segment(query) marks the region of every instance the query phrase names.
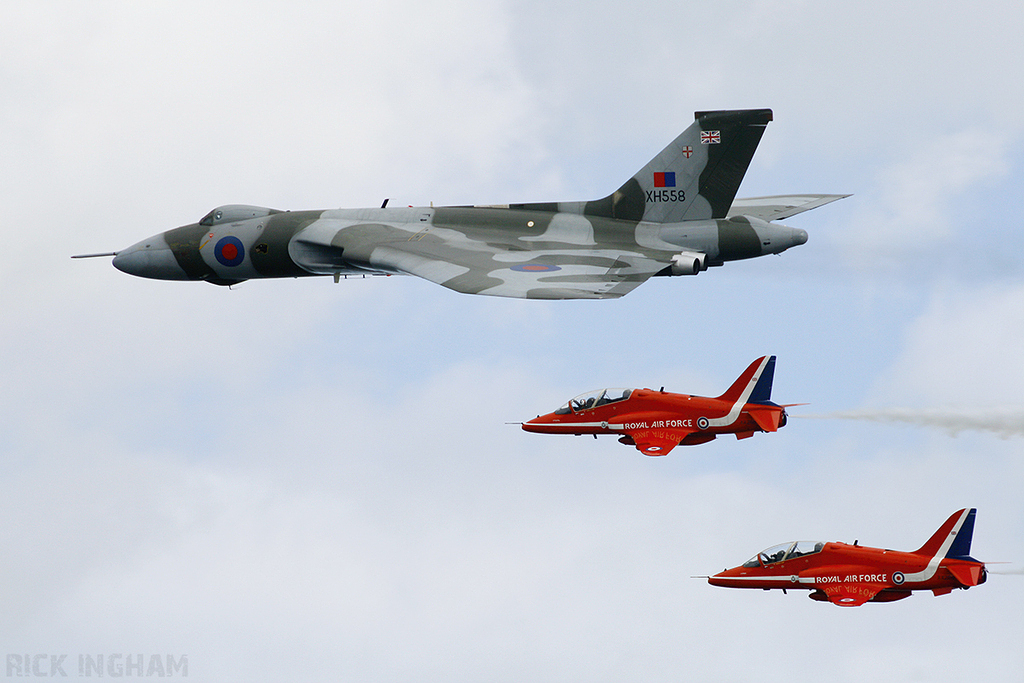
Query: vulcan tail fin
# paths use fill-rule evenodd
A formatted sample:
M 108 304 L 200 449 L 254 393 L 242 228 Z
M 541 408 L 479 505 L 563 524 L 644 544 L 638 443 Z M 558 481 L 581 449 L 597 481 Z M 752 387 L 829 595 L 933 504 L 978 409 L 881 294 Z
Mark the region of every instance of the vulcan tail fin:
M 753 361 L 724 394 L 717 399 L 733 403 L 742 400 L 743 403 L 770 403 L 770 398 L 774 373 L 776 357 L 772 356 L 763 356 Z
M 970 551 L 974 527 L 976 508 L 962 509 L 952 514 L 933 535 L 916 553 L 930 557 L 940 556 L 948 558 L 970 559 Z
M 773 118 L 771 109 L 695 112 L 695 122 L 642 169 L 612 194 L 602 199 L 586 203 L 584 214 L 612 218 L 663 223 L 726 217 L 767 124 Z

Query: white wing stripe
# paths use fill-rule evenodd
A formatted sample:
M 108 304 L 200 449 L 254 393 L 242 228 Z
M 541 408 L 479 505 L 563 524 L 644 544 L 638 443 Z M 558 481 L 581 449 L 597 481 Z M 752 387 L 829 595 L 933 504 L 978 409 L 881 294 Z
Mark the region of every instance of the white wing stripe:
M 753 374 L 744 390 L 737 401 L 726 416 L 719 418 L 714 418 L 708 419 L 709 426 L 719 427 L 728 426 L 734 423 L 738 417 L 742 409 L 760 378 L 762 372 L 770 359 L 770 356 L 766 356 L 762 361 L 756 372 Z

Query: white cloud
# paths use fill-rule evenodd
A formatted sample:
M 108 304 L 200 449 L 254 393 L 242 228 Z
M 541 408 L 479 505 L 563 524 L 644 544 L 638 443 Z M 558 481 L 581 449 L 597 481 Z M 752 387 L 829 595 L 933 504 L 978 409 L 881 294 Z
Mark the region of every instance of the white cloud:
M 1007 159 L 1008 145 L 1004 135 L 997 131 L 972 127 L 927 143 L 915 150 L 910 158 L 896 162 L 879 173 L 868 205 L 853 222 L 857 229 L 847 230 L 843 237 L 855 266 L 863 268 L 879 261 L 888 264 L 905 260 L 907 253 L 973 248 L 973 240 L 954 231 L 964 229 L 962 222 L 964 214 L 957 208 L 962 205 L 977 205 L 969 198 L 985 190 L 985 185 L 1001 178 L 1009 168 Z
M 891 405 L 907 407 L 977 407 L 1015 410 L 1024 405 L 1018 389 L 1024 382 L 1024 362 L 1017 342 L 1024 334 L 1024 288 L 1014 282 L 995 285 L 962 287 L 956 291 L 944 289 L 934 292 L 927 307 L 916 320 L 908 321 L 904 333 L 903 349 L 893 365 L 878 382 L 876 399 Z

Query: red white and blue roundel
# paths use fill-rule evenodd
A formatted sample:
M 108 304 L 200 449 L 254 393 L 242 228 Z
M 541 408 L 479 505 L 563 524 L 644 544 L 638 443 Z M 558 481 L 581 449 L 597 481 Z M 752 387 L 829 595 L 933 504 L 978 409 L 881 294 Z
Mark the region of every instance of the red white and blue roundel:
M 216 245 L 214 251 L 215 257 L 219 263 L 225 266 L 232 267 L 240 265 L 244 258 L 244 247 L 241 241 L 237 238 L 233 236 L 226 236 L 219 240 Z

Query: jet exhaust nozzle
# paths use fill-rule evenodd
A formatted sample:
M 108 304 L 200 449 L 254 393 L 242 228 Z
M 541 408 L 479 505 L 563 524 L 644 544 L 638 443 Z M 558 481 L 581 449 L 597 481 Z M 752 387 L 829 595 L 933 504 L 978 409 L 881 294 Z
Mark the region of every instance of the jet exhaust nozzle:
M 702 271 L 707 269 L 705 254 L 693 252 L 683 252 L 674 256 L 670 267 L 672 276 L 691 275 L 695 275 Z

